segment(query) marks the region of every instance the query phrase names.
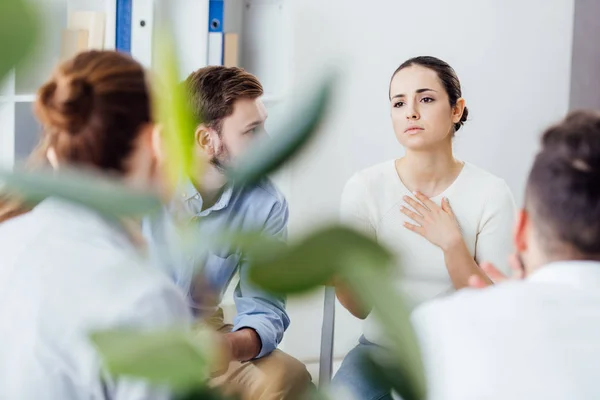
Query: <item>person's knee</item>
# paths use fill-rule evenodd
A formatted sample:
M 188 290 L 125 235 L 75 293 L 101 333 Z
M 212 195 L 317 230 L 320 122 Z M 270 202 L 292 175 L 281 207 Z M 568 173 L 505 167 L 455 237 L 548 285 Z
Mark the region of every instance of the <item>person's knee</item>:
M 385 399 L 383 400 L 391 399 L 391 387 L 380 380 L 366 369 L 365 358 L 369 351 L 368 346 L 360 344 L 347 354 L 343 361 L 341 366 L 335 375 L 331 383 L 333 392 L 340 398 L 345 398 L 348 393 L 359 399 Z
M 285 380 L 285 386 L 287 387 L 303 389 L 308 387 L 312 379 L 305 365 L 301 362 L 293 357 L 283 353 L 286 356 L 282 364 L 282 368 L 285 372 L 286 379 Z
M 267 391 L 281 394 L 281 398 L 286 399 L 291 399 L 302 398 L 302 394 L 305 394 L 309 389 L 312 379 L 306 367 L 303 363 L 291 356 L 277 350 L 257 362 L 257 367 L 263 371 L 263 378 L 269 381 L 264 387 Z M 267 395 L 266 398 L 271 398 Z

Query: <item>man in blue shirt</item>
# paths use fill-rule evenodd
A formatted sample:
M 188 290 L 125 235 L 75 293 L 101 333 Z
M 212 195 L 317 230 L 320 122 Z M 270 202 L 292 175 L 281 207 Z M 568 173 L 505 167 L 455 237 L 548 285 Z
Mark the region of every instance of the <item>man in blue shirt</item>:
M 264 90 L 256 77 L 239 68 L 212 66 L 193 72 L 184 83 L 190 94 L 192 109 L 203 122 L 194 133 L 194 155 L 204 166 L 195 178 L 182 184 L 166 218 L 179 218 L 197 220 L 199 229 L 206 235 L 224 230 L 257 231 L 285 240 L 288 220 L 288 206 L 284 197 L 267 178 L 255 186 L 237 186 L 228 182 L 224 173 L 225 168 L 237 159 L 259 137 L 263 134 L 267 111 L 260 98 Z M 171 266 L 170 275 L 188 294 L 191 306 L 202 319 L 223 334 L 223 342 L 232 361 L 225 372 L 214 378 L 212 383 L 222 387 L 228 392 L 244 392 L 244 398 L 259 399 L 297 399 L 309 387 L 311 379 L 304 365 L 292 357 L 276 349 L 290 321 L 285 309 L 285 299 L 263 292 L 249 280 L 247 264 L 242 254 L 235 248 L 211 249 L 206 259 L 201 259 L 202 274 L 194 273 L 189 266 L 199 260 L 185 260 L 186 268 Z M 218 307 L 227 288 L 237 272 L 240 280 L 235 289 L 234 299 L 237 312 L 232 326 L 224 323 L 222 310 Z M 165 235 L 165 223 L 153 224 L 152 235 L 156 241 L 157 229 Z

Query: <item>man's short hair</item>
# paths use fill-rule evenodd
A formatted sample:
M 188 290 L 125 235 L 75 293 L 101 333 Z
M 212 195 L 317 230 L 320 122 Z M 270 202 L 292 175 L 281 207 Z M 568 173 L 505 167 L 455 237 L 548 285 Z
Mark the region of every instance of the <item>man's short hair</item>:
M 223 119 L 233 114 L 233 107 L 235 102 L 240 99 L 254 99 L 263 95 L 263 87 L 255 76 L 238 67 L 210 66 L 199 69 L 188 76 L 185 82 L 191 104 L 191 108 L 197 119 L 220 133 Z

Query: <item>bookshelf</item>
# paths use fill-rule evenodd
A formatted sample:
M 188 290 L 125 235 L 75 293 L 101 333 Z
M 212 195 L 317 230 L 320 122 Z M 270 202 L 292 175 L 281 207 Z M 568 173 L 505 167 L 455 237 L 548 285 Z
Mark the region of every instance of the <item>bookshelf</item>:
M 11 167 L 14 163 L 26 158 L 38 141 L 40 133 L 40 128 L 33 115 L 33 104 L 35 100 L 37 90 L 49 77 L 53 69 L 60 60 L 62 33 L 67 26 L 69 12 L 76 11 L 100 11 L 106 15 L 110 14 L 112 1 L 106 0 L 30 0 L 34 5 L 38 6 L 42 20 L 42 30 L 41 39 L 30 57 L 14 69 L 4 80 L 0 85 L 0 167 Z
M 53 69 L 60 60 L 62 31 L 67 27 L 69 13 L 73 11 L 98 11 L 103 13 L 105 19 L 104 48 L 114 48 L 115 36 L 116 0 L 29 0 L 40 8 L 43 26 L 42 39 L 31 56 L 14 70 L 0 85 L 0 166 L 11 166 L 25 158 L 39 138 L 40 129 L 34 118 L 32 109 L 36 91 L 49 76 Z M 263 100 L 269 112 L 270 117 L 267 123 L 267 129 L 285 110 L 292 69 L 291 60 L 292 32 L 289 0 L 225 0 L 225 12 L 224 31 L 239 34 L 238 65 L 257 76 L 263 84 L 265 91 Z M 169 6 L 175 9 L 175 15 L 183 15 L 203 1 L 208 5 L 208 0 L 169 0 Z M 190 47 L 198 41 L 185 39 L 180 44 L 186 44 L 180 50 L 183 63 L 197 64 L 198 58 Z M 176 38 L 193 32 L 200 34 L 190 24 L 194 23 L 193 18 L 188 18 L 182 23 L 176 23 Z M 286 186 L 285 173 L 276 178 L 281 186 Z

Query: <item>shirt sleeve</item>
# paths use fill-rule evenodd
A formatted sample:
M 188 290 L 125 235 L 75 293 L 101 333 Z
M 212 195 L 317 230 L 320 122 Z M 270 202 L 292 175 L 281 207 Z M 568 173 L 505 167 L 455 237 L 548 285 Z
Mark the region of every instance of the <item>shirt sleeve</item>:
M 237 331 L 244 328 L 251 328 L 257 333 L 261 341 L 261 350 L 257 358 L 263 357 L 275 350 L 281 341 L 284 333 L 291 322 L 285 308 L 287 299 L 283 296 L 276 296 L 262 290 L 252 283 L 249 277 L 249 266 L 247 260 L 242 258 L 239 269 L 240 279 L 234 293 L 234 299 L 237 311 L 232 331 Z M 263 233 L 283 240 L 287 240 L 287 225 L 289 214 L 287 202 L 283 200 L 276 203 L 270 212 L 263 229 Z
M 482 262 L 490 262 L 495 266 L 505 273 L 510 273 L 510 269 L 508 263 L 509 256 L 514 250 L 512 238 L 512 232 L 515 220 L 516 212 L 516 207 L 512 193 L 503 180 L 490 194 L 485 204 L 480 226 L 477 237 L 475 253 L 475 259 L 478 264 Z
M 340 216 L 342 223 L 356 230 L 373 238 L 376 238 L 376 230 L 369 216 L 369 208 L 367 202 L 367 188 L 359 175 L 354 175 L 346 184 L 342 192 L 340 210 Z
M 188 306 L 183 295 L 177 288 L 166 280 L 161 287 L 149 287 L 137 300 L 135 305 L 131 308 L 132 312 L 122 317 L 122 327 L 129 327 L 142 330 L 152 330 L 172 327 L 186 329 L 190 327 L 191 317 Z M 145 380 L 120 377 L 110 377 L 104 373 L 105 391 L 109 398 L 117 400 L 166 400 L 174 398 L 173 394 L 168 388 L 149 384 Z

